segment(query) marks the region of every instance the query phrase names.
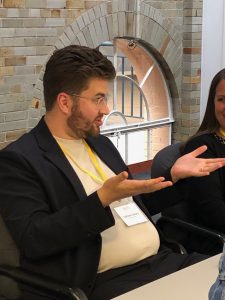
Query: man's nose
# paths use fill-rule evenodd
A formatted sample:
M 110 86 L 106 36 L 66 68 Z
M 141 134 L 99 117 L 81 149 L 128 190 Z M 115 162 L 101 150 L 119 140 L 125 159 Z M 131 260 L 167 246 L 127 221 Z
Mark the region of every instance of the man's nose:
M 105 115 L 108 115 L 110 111 L 107 101 L 103 101 L 100 108 L 100 112 Z

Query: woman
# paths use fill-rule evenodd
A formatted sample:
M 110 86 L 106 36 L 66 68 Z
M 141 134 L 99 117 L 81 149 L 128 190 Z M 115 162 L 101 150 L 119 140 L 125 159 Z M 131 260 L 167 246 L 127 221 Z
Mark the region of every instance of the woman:
M 200 156 L 206 158 L 225 157 L 225 69 L 223 69 L 216 74 L 211 83 L 205 115 L 199 129 L 195 135 L 188 140 L 183 149 L 184 154 L 201 145 L 207 145 L 208 149 Z M 225 168 L 221 168 L 208 176 L 196 178 L 193 177 L 186 180 L 187 182 L 189 193 L 189 200 L 191 204 L 194 219 L 198 221 L 198 223 L 219 231 L 225 233 Z

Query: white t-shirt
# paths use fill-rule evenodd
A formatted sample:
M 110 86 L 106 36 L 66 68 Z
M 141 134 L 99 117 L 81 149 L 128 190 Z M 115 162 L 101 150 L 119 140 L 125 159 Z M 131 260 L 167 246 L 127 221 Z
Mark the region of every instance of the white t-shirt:
M 132 196 L 112 203 L 110 205 L 111 210 L 115 219 L 115 225 L 106 230 L 101 233 L 102 241 L 102 248 L 98 271 L 99 273 L 107 270 L 132 264 L 157 253 L 160 245 L 159 235 L 154 225 L 149 221 L 131 226 L 127 226 L 114 209 L 115 207 L 133 202 Z M 93 179 L 79 168 L 77 164 L 81 167 L 98 176 L 99 176 L 91 160 L 82 140 L 72 140 L 55 137 L 58 143 L 62 145 L 69 152 L 73 159 L 66 155 L 71 165 L 80 179 L 88 196 L 100 188 L 101 184 Z M 108 178 L 115 175 L 109 167 L 95 154 L 102 169 Z

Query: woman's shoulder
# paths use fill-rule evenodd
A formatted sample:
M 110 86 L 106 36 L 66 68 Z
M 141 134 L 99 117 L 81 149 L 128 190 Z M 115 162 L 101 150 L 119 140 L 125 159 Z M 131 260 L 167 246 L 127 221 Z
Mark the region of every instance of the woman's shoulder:
M 215 140 L 214 133 L 204 133 L 206 134 L 202 134 L 198 136 L 196 136 L 190 139 L 187 143 L 191 143 L 194 142 L 192 143 L 205 142 L 211 142 Z
M 202 134 L 198 136 L 196 136 L 187 141 L 187 142 L 184 147 L 184 152 L 191 151 L 203 145 L 205 145 L 209 146 L 215 144 L 216 140 L 215 141 L 215 137 L 213 133 L 205 133 L 207 134 Z

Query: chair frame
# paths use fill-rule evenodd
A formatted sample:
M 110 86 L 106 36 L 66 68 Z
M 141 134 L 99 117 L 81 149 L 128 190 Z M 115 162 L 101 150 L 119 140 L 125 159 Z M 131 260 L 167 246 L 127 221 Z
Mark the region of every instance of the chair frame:
M 0 275 L 1 275 L 14 280 L 18 283 L 20 283 L 25 286 L 31 287 L 35 290 L 41 291 L 47 294 L 47 295 L 59 298 L 61 300 L 86 300 L 88 299 L 82 290 L 78 288 L 72 288 L 49 279 L 43 276 L 38 275 L 24 270 L 20 267 L 14 267 L 6 265 L 0 265 Z

